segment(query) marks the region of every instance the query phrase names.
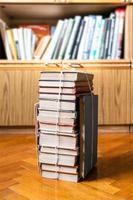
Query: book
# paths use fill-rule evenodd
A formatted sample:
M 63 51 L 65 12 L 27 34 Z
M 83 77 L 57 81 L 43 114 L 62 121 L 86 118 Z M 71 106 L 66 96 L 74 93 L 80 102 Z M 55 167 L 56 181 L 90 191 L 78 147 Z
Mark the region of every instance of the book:
M 25 53 L 24 42 L 24 29 L 23 28 L 19 28 L 18 31 L 18 39 L 20 54 L 20 59 L 22 60 L 26 59 Z
M 7 27 L 5 22 L 1 19 L 0 20 L 0 30 L 3 43 L 3 45 L 5 49 L 5 53 L 8 60 L 12 60 L 13 59 L 10 48 L 7 36 L 6 29 Z
M 40 148 L 40 152 L 47 153 L 57 153 L 65 155 L 73 155 L 78 156 L 79 152 L 79 148 L 77 146 L 76 149 L 68 149 L 60 148 L 56 147 L 58 148 L 49 147 L 45 147 L 41 146 Z
M 89 59 L 92 59 L 90 60 L 95 59 L 95 57 L 97 49 L 97 45 L 99 38 L 99 33 L 101 26 L 102 20 L 102 16 L 98 15 L 97 17 L 96 15 L 96 20 L 94 34 L 92 43 L 90 52 Z
M 15 44 L 17 55 L 17 59 L 21 59 L 20 48 L 19 43 L 18 30 L 19 29 L 14 28 L 13 30 L 12 28 L 13 34 L 13 36 Z
M 43 36 L 50 35 L 50 26 L 47 24 L 38 24 L 34 25 L 30 24 L 22 24 L 17 27 L 22 28 L 27 28 L 32 30 L 34 34 L 38 37 L 38 40 L 40 40 Z
M 96 165 L 97 159 L 97 152 L 98 128 L 97 130 L 98 124 L 98 96 L 96 95 L 90 96 L 92 95 L 87 95 L 85 96 L 81 96 L 80 101 L 80 176 L 84 178 L 88 175 L 89 171 Z
M 49 117 L 53 116 L 58 117 L 58 115 L 61 117 L 63 117 L 66 118 L 64 117 L 69 118 L 76 118 L 77 112 L 68 111 L 66 112 L 61 111 L 57 112 L 52 110 L 53 111 L 48 110 L 44 110 L 40 108 L 38 108 L 39 114 L 45 116 L 49 116 L 47 117 L 51 116 Z
M 39 100 L 39 107 L 44 109 L 47 110 L 45 109 L 52 110 L 63 110 L 61 111 L 65 110 L 68 110 L 75 111 L 76 107 L 75 101 L 67 101 L 67 102 L 63 100 L 41 100 L 43 99 Z
M 71 167 L 72 166 L 67 167 L 69 166 L 56 165 L 46 164 L 42 164 L 42 170 L 54 172 L 59 172 L 60 174 L 60 172 L 64 173 L 68 173 L 77 174 L 77 171 L 78 167 L 77 166 Z
M 45 60 L 49 60 L 52 59 L 53 54 L 55 50 L 58 40 L 60 36 L 61 31 L 63 26 L 63 22 L 64 24 L 63 20 L 59 20 L 57 24 L 56 29 L 49 45 L 46 51 L 45 56 L 43 56 L 44 61 Z
M 124 28 L 124 24 L 125 18 L 124 20 L 125 16 L 125 10 L 123 9 L 120 10 L 120 15 L 119 26 L 118 33 L 117 46 L 116 55 L 116 59 L 120 59 L 121 58 L 122 50 L 122 44 L 123 36 Z
M 101 44 L 100 49 L 99 59 L 103 59 L 105 47 L 106 35 L 107 31 L 108 21 L 109 20 L 105 19 L 104 28 L 103 27 L 103 32 L 101 40 Z
M 35 59 L 39 59 L 43 58 L 43 56 L 47 48 L 49 43 L 50 43 L 51 37 L 52 36 L 46 35 L 48 36 L 43 36 L 40 40 L 34 52 L 34 57 Z
M 13 35 L 12 29 L 8 29 L 7 31 L 6 29 L 7 37 L 7 38 L 11 52 L 12 56 L 13 59 L 17 59 L 17 54 L 16 47 Z
M 78 32 L 78 31 L 80 24 L 81 20 L 81 16 L 75 16 L 74 20 L 74 24 L 71 35 L 69 40 L 65 54 L 64 59 L 70 59 L 71 58 L 73 49 L 75 42 Z
M 103 59 L 106 59 L 108 54 L 108 49 L 110 37 L 111 25 L 111 19 L 109 19 L 111 18 L 107 19 L 107 25 L 106 34 L 105 43 L 103 55 Z
M 86 59 L 84 60 L 88 59 L 89 52 L 88 48 L 90 41 L 91 37 L 90 39 L 91 33 L 91 32 L 94 27 L 93 28 L 95 21 L 95 16 L 93 15 L 89 15 L 89 21 L 86 34 L 86 40 L 84 46 L 82 55 L 82 59 Z
M 40 80 L 44 80 L 51 81 L 51 80 L 58 81 L 61 79 L 65 81 L 77 81 L 75 80 L 82 81 L 90 80 L 92 81 L 94 76 L 91 74 L 87 73 L 87 74 L 83 72 L 79 73 L 72 71 L 62 71 L 62 73 L 58 72 L 59 71 L 55 71 L 49 72 L 51 71 L 44 71 L 46 72 L 41 72 L 40 76 Z
M 64 36 L 61 47 L 59 54 L 58 59 L 64 59 L 64 58 L 66 51 L 69 40 L 71 33 L 74 23 L 74 19 L 70 18 L 68 21 L 67 29 Z
M 55 124 L 48 124 L 40 122 L 39 123 L 39 130 L 44 133 L 46 132 L 48 133 L 52 132 L 52 134 L 58 134 L 56 133 L 61 134 L 65 133 L 63 134 L 67 135 L 65 134 L 69 135 L 67 134 L 72 135 L 76 135 L 76 131 L 74 130 L 75 128 L 74 126 L 70 126 Z
M 70 86 L 70 88 L 79 86 L 83 86 L 81 87 L 86 86 L 87 88 L 88 84 L 92 85 L 90 84 L 92 83 L 88 83 L 87 79 L 86 81 L 78 81 L 74 82 L 70 81 L 60 81 L 62 82 L 53 80 L 49 81 L 43 80 L 39 80 L 39 86 L 42 87 L 60 87 L 60 88 L 64 87 L 65 88 L 69 88 Z
M 72 101 L 76 100 L 76 95 L 71 94 L 73 95 L 67 94 L 60 94 L 60 96 L 57 92 L 57 94 L 51 93 L 53 94 L 45 93 L 39 93 L 39 99 L 40 99 L 44 100 L 42 99 L 49 100 L 57 100 L 58 99 L 63 100 L 67 100 Z
M 42 163 L 52 164 L 57 165 L 55 164 L 60 165 L 71 166 L 75 166 L 76 164 L 77 158 L 76 156 L 68 155 L 57 154 L 45 153 L 39 153 L 39 162 Z
M 74 94 L 85 93 L 90 92 L 90 87 L 86 86 L 77 86 L 69 88 L 64 87 L 66 88 L 61 88 L 61 89 L 58 87 L 41 87 L 40 85 L 39 89 L 39 93 L 59 93 L 60 91 L 60 94 Z M 91 87 L 91 90 L 93 90 L 93 87 Z
M 113 43 L 114 30 L 115 26 L 115 15 L 116 14 L 112 13 L 110 15 L 111 22 L 110 35 L 108 48 L 108 52 L 107 59 L 111 59 L 111 55 Z
M 111 59 L 115 59 L 117 51 L 117 47 L 118 37 L 119 28 L 120 18 L 120 9 L 116 9 L 115 13 L 116 17 L 115 21 L 115 25 L 113 39 L 113 43 L 112 48 Z
M 43 170 L 41 174 L 42 174 L 42 177 L 54 179 L 62 180 L 76 182 L 78 181 L 78 174 L 73 174 L 71 173 L 67 174 L 69 173 L 65 174 L 67 173 L 61 173 L 53 172 L 45 171 Z
M 79 30 L 76 40 L 73 50 L 72 55 L 72 59 L 76 59 L 77 57 L 78 52 L 79 48 L 79 46 L 82 36 L 85 24 L 85 23 L 84 19 L 82 19 Z
M 81 60 L 83 57 L 84 46 L 85 46 L 87 34 L 89 25 L 89 20 L 90 20 L 89 16 L 85 16 L 83 19 L 85 22 L 85 24 L 82 36 L 79 46 L 78 54 L 77 55 L 77 59 Z
M 55 147 L 69 149 L 75 149 L 77 145 L 78 138 L 77 135 L 69 136 L 71 135 L 66 136 L 68 135 L 61 135 L 47 134 L 43 133 L 45 134 L 40 133 L 39 144 L 39 145 L 45 147 L 43 146 L 48 147 Z
M 102 35 L 104 31 L 104 27 L 105 21 L 106 20 L 102 19 L 101 26 L 99 32 L 99 38 L 97 42 L 97 45 L 96 50 L 97 48 L 95 55 L 95 59 L 99 59 L 100 57 L 100 53 L 101 49 L 100 46 L 101 48 L 102 39 Z
M 73 118 L 59 117 L 58 115 L 57 117 L 53 116 L 54 117 L 50 116 L 47 116 L 39 114 L 37 119 L 39 119 L 37 120 L 43 123 L 46 123 L 51 124 L 52 123 L 56 124 L 57 123 L 61 124 L 66 125 L 74 126 L 75 122 L 75 119 Z
M 68 19 L 65 19 L 63 25 L 62 30 L 61 30 L 59 39 L 58 39 L 56 47 L 52 57 L 52 59 L 58 59 L 59 53 L 62 45 L 63 39 L 64 36 L 67 28 L 68 23 Z

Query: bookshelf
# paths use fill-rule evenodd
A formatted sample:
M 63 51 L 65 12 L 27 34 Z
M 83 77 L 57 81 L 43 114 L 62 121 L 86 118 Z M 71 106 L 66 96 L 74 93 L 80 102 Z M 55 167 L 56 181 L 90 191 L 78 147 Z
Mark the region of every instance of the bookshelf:
M 75 60 L 63 61 L 63 66 L 70 70 L 70 64 L 77 70 L 86 71 L 94 73 L 95 77 L 94 81 L 95 93 L 98 93 L 99 97 L 99 125 L 124 125 L 128 126 L 133 124 L 133 118 L 131 110 L 131 99 L 133 99 L 132 89 L 133 85 L 131 79 L 133 77 L 133 73 L 131 67 L 131 60 L 133 56 L 131 41 L 133 41 L 133 35 L 132 31 L 133 27 L 133 22 L 129 22 L 133 12 L 133 8 L 130 3 L 122 1 L 87 1 L 88 0 L 80 1 L 76 0 L 52 1 L 46 1 L 42 0 L 36 1 L 31 0 L 25 1 L 10 1 L 2 0 L 0 3 L 0 17 L 2 18 L 12 27 L 22 23 L 44 23 L 55 24 L 59 18 L 63 18 L 67 16 L 73 16 L 77 14 L 96 13 L 110 12 L 112 10 L 119 7 L 126 7 L 126 17 L 124 45 L 124 59 L 118 60 L 107 60 L 87 61 Z M 52 63 L 47 67 L 43 61 L 30 60 L 32 61 L 24 61 L 18 60 L 14 61 L 0 60 L 0 90 L 2 98 L 0 101 L 0 117 L 1 119 L 0 126 L 30 126 L 34 125 L 34 104 L 37 100 L 38 83 L 39 73 L 42 70 L 62 70 L 61 65 L 62 61 L 50 61 Z M 51 64 L 54 62 L 58 64 Z M 25 13 L 23 17 L 24 10 Z

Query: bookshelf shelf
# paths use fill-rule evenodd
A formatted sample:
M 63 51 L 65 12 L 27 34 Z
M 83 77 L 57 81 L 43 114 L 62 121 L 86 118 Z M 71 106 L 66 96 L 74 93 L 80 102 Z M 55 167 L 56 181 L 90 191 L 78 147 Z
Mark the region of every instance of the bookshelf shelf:
M 61 70 L 66 69 L 70 70 L 72 68 L 76 70 L 95 69 L 117 69 L 129 69 L 131 65 L 131 61 L 127 59 L 122 59 L 120 60 L 94 60 L 96 61 L 92 60 L 83 60 L 51 60 L 48 64 L 44 61 L 40 60 L 41 61 L 33 60 L 29 61 L 25 60 L 24 61 L 18 60 L 11 60 L 13 61 L 5 60 L 0 60 L 0 69 L 20 69 L 20 70 L 24 68 L 27 69 L 34 69 L 38 70 L 43 69 L 50 69 Z

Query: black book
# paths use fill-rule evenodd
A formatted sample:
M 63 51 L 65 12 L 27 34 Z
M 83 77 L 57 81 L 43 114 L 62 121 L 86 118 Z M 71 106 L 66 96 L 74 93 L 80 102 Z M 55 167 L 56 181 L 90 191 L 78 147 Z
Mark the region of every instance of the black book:
M 77 57 L 79 46 L 82 36 L 85 24 L 84 18 L 81 22 L 78 34 L 76 40 L 72 54 L 72 59 L 76 59 Z
M 98 131 L 98 97 L 99 96 L 91 94 L 93 95 L 86 95 L 81 97 L 80 100 L 80 142 L 80 176 L 83 178 L 85 178 L 93 167 L 96 165 L 97 159 L 97 149 Z

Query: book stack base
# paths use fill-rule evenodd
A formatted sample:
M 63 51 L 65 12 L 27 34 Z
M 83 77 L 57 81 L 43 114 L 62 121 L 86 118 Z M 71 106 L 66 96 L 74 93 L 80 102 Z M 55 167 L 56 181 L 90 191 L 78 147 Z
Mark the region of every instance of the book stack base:
M 92 168 L 96 165 L 97 159 L 97 131 L 98 109 L 98 97 L 88 90 L 88 93 L 73 94 L 69 94 L 61 93 L 61 90 L 64 91 L 68 88 L 78 85 L 83 84 L 83 80 L 78 82 L 70 80 L 65 80 L 68 74 L 67 73 L 65 77 L 64 73 L 62 80 L 56 80 L 52 80 L 54 83 L 54 90 L 59 86 L 60 92 L 58 96 L 58 100 L 53 98 L 54 93 L 48 94 L 45 93 L 44 97 L 42 97 L 43 92 L 39 92 L 39 102 L 36 106 L 36 133 L 38 164 L 40 171 L 42 177 L 47 178 L 62 180 L 68 181 L 77 182 L 81 179 L 86 177 Z M 50 78 L 46 77 L 42 75 L 44 80 L 41 79 L 41 83 L 39 83 L 40 88 L 48 89 L 48 87 L 51 87 L 51 80 L 45 80 Z M 69 100 L 75 97 L 75 100 Z M 72 73 L 71 79 L 74 74 Z M 50 77 L 52 73 L 50 71 Z

